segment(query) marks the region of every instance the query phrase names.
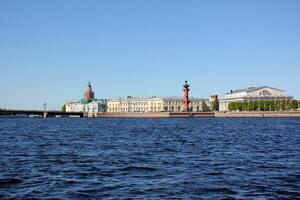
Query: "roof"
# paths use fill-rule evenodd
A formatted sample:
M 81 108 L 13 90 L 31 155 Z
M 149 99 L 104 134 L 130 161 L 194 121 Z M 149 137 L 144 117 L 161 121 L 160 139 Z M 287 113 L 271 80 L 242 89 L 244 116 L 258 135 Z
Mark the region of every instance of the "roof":
M 164 100 L 166 101 L 183 100 L 183 97 L 179 96 L 163 97 L 154 96 L 148 97 L 138 97 L 130 96 L 126 98 L 115 98 L 108 101 L 112 102 L 127 101 L 149 101 Z M 205 98 L 197 98 L 192 97 L 188 98 L 192 101 L 194 100 L 195 101 L 201 100 L 202 101 L 206 101 L 209 99 Z
M 88 103 L 97 101 L 97 99 L 93 98 L 91 99 L 81 99 L 79 102 L 82 104 L 87 104 Z
M 182 97 L 164 97 L 161 99 L 168 101 L 177 100 L 181 100 L 182 102 L 184 98 Z M 209 99 L 205 98 L 201 98 L 189 97 L 189 100 L 194 101 L 199 101 L 197 100 L 206 101 Z
M 251 87 L 243 89 L 237 90 L 231 91 L 233 92 L 225 93 L 227 94 L 231 94 L 243 92 L 250 92 L 258 90 L 265 88 L 268 88 L 276 90 L 283 92 L 286 92 L 283 90 L 279 89 L 268 86 L 261 86 L 257 87 Z

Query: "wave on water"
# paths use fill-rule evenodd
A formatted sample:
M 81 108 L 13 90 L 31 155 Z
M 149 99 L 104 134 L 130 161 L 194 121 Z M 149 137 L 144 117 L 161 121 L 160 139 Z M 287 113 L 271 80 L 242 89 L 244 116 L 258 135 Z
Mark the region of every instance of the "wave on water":
M 239 119 L 158 119 L 154 121 L 147 119 L 101 119 L 51 118 L 47 119 L 23 118 L 1 118 L 0 123 L 0 199 L 300 199 L 300 119 L 270 119 L 266 118 L 260 119 L 251 118 Z

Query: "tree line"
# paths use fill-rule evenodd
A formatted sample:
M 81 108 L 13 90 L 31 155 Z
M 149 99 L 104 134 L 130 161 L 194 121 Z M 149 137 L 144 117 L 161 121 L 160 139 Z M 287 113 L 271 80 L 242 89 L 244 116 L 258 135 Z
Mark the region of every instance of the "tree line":
M 211 103 L 212 106 L 211 107 L 212 111 L 218 111 L 219 109 L 219 100 L 213 100 Z
M 235 102 L 230 102 L 228 105 L 228 109 L 231 111 L 271 111 L 290 110 L 294 110 L 298 109 L 298 104 L 297 100 L 255 100 L 257 101 L 253 101 Z

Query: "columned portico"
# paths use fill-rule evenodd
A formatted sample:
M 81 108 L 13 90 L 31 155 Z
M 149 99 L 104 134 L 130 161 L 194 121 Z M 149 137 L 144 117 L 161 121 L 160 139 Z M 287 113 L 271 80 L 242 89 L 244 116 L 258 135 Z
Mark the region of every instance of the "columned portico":
M 264 86 L 260 87 L 251 87 L 246 89 L 231 91 L 230 92 L 225 94 L 225 98 L 219 100 L 219 105 L 220 111 L 229 111 L 228 106 L 230 102 L 246 102 L 265 101 L 269 101 L 267 100 L 276 101 L 287 101 L 292 100 L 292 96 L 287 96 L 285 95 L 283 90 L 282 90 L 267 86 Z

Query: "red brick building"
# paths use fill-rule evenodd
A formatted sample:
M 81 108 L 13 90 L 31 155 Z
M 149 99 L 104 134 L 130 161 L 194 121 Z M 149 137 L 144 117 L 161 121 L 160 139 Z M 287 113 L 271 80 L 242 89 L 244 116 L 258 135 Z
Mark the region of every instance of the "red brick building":
M 93 93 L 92 88 L 90 83 L 89 81 L 86 89 L 84 93 L 84 99 L 89 100 L 90 99 L 94 99 L 94 91 Z

